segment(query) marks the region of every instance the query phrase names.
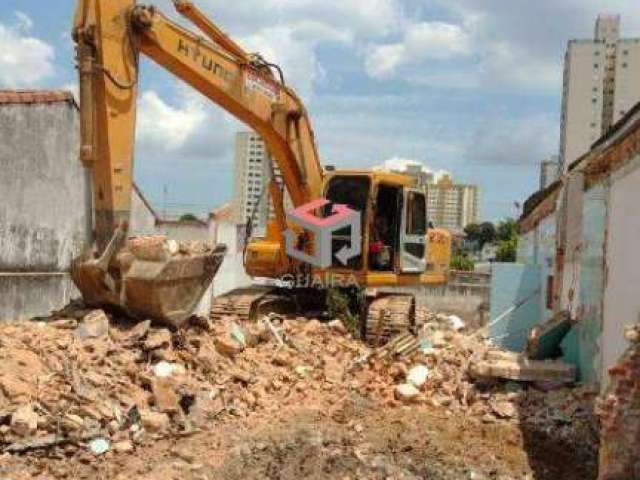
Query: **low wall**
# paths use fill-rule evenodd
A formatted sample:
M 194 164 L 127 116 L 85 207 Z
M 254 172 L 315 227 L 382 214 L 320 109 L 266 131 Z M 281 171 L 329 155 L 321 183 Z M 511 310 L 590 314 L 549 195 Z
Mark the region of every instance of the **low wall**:
M 474 272 L 454 272 L 450 274 L 449 282 L 445 285 L 423 285 L 415 287 L 397 287 L 392 290 L 405 293 L 411 293 L 415 295 L 417 307 L 423 307 L 435 312 L 457 315 L 471 328 L 477 328 L 487 324 L 490 301 L 490 274 Z
M 39 316 L 45 316 L 50 312 L 68 304 L 71 299 L 79 297 L 79 293 L 74 286 L 69 274 L 65 273 L 38 274 L 14 274 L 0 273 L 0 298 L 2 302 L 0 310 L 0 321 L 15 320 L 26 320 Z
M 55 103 L 0 104 L 0 195 L 2 199 L 0 206 L 0 320 L 27 318 L 46 315 L 52 310 L 62 308 L 76 294 L 68 274 L 71 260 L 86 247 L 91 231 L 91 210 L 90 183 L 88 173 L 78 159 L 78 117 L 76 107 L 70 97 Z

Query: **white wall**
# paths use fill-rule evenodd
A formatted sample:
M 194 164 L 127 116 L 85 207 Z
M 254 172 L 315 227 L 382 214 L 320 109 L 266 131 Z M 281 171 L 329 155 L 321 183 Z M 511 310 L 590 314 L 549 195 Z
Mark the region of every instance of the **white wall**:
M 217 224 L 217 243 L 224 243 L 227 247 L 227 253 L 223 262 L 219 270 L 214 279 L 213 288 L 214 297 L 224 294 L 234 289 L 248 286 L 252 284 L 252 278 L 246 274 L 243 263 L 243 254 L 242 250 L 238 248 L 238 228 L 235 223 L 225 222 L 221 222 Z
M 638 323 L 640 314 L 640 216 L 638 212 L 640 205 L 640 157 L 636 157 L 627 167 L 613 175 L 610 189 L 608 229 L 606 253 L 608 272 L 605 288 L 603 323 L 602 355 L 603 367 L 602 378 L 607 380 L 607 371 L 623 353 L 627 346 L 623 335 L 625 326 Z

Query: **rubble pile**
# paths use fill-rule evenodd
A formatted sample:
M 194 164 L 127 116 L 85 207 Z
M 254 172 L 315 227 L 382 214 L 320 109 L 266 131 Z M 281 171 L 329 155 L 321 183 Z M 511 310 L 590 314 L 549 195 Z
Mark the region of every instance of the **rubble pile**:
M 422 313 L 423 320 L 418 337 L 419 350 L 409 358 L 397 360 L 390 369 L 391 376 L 397 379 L 396 398 L 407 403 L 423 402 L 438 408 L 444 408 L 449 415 L 462 414 L 480 418 L 484 422 L 511 421 L 526 425 L 533 430 L 551 433 L 560 440 L 564 439 L 572 443 L 582 442 L 586 439 L 591 439 L 590 448 L 597 446 L 597 426 L 593 410 L 597 391 L 589 387 L 572 387 L 570 381 L 574 374 L 573 369 L 559 361 L 524 361 L 520 354 L 501 351 L 476 333 L 466 333 L 455 316 Z M 504 371 L 511 373 L 523 363 L 530 367 L 523 379 L 516 375 L 503 375 Z M 504 364 L 510 367 L 503 370 L 494 366 Z M 541 379 L 546 374 L 547 381 L 530 381 L 534 379 Z M 490 375 L 492 369 L 498 370 L 496 375 Z
M 341 322 L 322 324 L 316 320 L 302 322 L 266 320 L 262 323 L 241 325 L 231 316 L 214 323 L 200 318 L 196 325 L 173 332 L 165 328 L 156 328 L 148 321 L 132 324 L 115 321 L 100 310 L 88 311 L 76 310 L 71 316 L 36 322 L 2 324 L 0 331 L 0 451 L 19 452 L 61 444 L 86 445 L 95 453 L 108 449 L 127 451 L 150 437 L 172 434 L 183 434 L 209 426 L 219 415 L 231 415 L 243 418 L 253 411 L 272 411 L 293 403 L 312 402 L 313 389 L 332 390 L 344 381 L 346 368 L 367 348 L 346 336 Z
M 166 261 L 172 257 L 183 256 L 202 255 L 213 251 L 213 245 L 209 242 L 204 241 L 176 240 L 170 239 L 164 235 L 150 235 L 146 236 L 130 237 L 127 241 L 125 246 L 118 255 L 122 256 L 130 254 L 139 260 L 154 261 Z
M 640 478 L 640 324 L 628 329 L 625 334 L 626 339 L 630 342 L 630 346 L 615 366 L 609 368 L 610 383 L 608 388 L 598 402 L 597 412 L 601 421 L 600 480 L 612 480 L 634 478 Z
M 470 366 L 493 350 L 491 346 L 478 336 L 463 333 L 464 326 L 446 316 L 424 315 L 412 348 L 398 350 L 369 347 L 352 337 L 339 320 L 323 323 L 315 319 L 268 315 L 255 322 L 244 322 L 232 315 L 212 320 L 197 317 L 186 327 L 175 331 L 156 327 L 148 321 L 136 323 L 110 317 L 101 310 L 87 311 L 74 306 L 44 321 L 0 325 L 0 452 L 17 453 L 59 445 L 85 456 L 128 452 L 151 440 L 167 436 L 180 436 L 212 428 L 219 419 L 243 420 L 258 414 L 266 418 L 289 407 L 303 406 L 341 415 L 336 406 L 354 393 L 387 407 L 407 405 L 441 409 L 448 415 L 471 415 L 485 422 L 510 421 L 526 422 L 539 428 L 566 428 L 568 437 L 589 420 L 588 409 L 581 406 L 590 396 L 585 390 L 562 388 L 547 392 L 514 382 L 489 385 L 470 376 Z

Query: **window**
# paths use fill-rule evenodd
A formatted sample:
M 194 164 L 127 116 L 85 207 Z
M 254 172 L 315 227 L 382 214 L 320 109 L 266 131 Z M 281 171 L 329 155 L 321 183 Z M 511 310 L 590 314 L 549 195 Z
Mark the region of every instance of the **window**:
M 416 192 L 410 192 L 407 199 L 408 205 L 406 233 L 412 235 L 422 235 L 426 234 L 426 207 L 424 195 Z
M 627 68 L 628 66 L 629 65 L 625 62 L 622 63 L 622 68 Z
M 597 103 L 597 98 L 592 98 L 592 103 L 595 103 L 593 104 Z
M 629 52 L 629 50 L 625 50 L 627 49 L 623 50 L 623 54 L 624 56 L 628 56 Z
M 594 63 L 594 69 L 598 69 L 599 68 L 599 64 L 598 63 Z

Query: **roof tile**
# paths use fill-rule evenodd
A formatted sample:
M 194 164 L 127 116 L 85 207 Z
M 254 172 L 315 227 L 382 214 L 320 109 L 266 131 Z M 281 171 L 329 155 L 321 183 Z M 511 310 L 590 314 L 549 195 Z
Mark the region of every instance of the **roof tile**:
M 75 101 L 72 93 L 67 91 L 57 90 L 0 90 L 0 105 L 13 104 L 45 104 L 50 103 L 73 102 Z

